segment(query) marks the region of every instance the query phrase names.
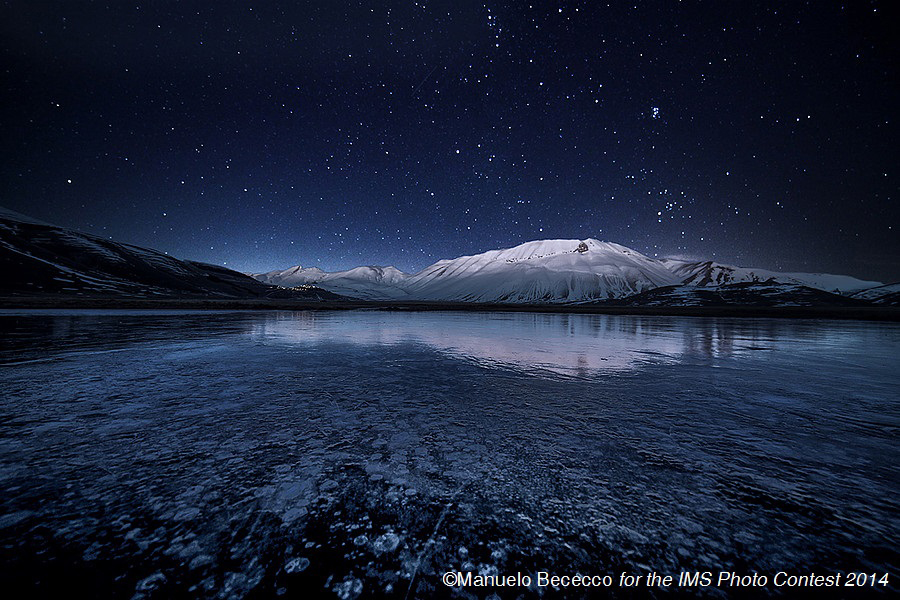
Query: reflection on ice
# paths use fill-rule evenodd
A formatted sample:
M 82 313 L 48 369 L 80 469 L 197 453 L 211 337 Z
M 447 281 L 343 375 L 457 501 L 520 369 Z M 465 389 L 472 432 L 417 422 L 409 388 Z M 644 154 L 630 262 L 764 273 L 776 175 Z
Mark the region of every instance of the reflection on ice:
M 358 313 L 336 316 L 329 313 L 307 313 L 299 319 L 292 315 L 256 323 L 252 334 L 264 339 L 306 345 L 319 345 L 325 343 L 348 343 L 366 346 L 394 345 L 405 343 L 422 344 L 453 357 L 470 359 L 481 365 L 513 368 L 535 374 L 543 372 L 564 375 L 584 375 L 609 371 L 628 371 L 646 362 L 664 362 L 673 360 L 683 354 L 683 339 L 651 319 L 623 319 L 615 317 L 549 314 L 488 314 L 379 312 L 375 313 Z
M 722 358 L 746 351 L 771 350 L 791 346 L 811 344 L 828 347 L 858 349 L 867 334 L 865 326 L 854 323 L 837 323 L 828 328 L 820 328 L 813 322 L 740 319 L 714 319 L 533 313 L 419 313 L 360 311 L 346 314 L 323 312 L 283 313 L 254 321 L 250 329 L 252 336 L 268 343 L 276 341 L 305 346 L 346 343 L 369 347 L 418 342 L 452 357 L 470 359 L 480 365 L 511 368 L 535 375 L 546 373 L 574 376 L 633 370 L 648 364 L 668 364 L 700 358 Z
M 442 570 L 504 573 L 569 570 L 601 574 L 652 569 L 664 573 L 701 569 L 883 569 L 897 560 L 898 500 L 896 452 L 899 327 L 879 324 L 522 314 L 357 312 L 256 314 L 0 314 L 0 584 L 23 597 L 37 580 L 44 596 L 64 595 L 76 584 L 115 597 L 375 596 L 430 597 L 456 593 L 440 584 Z

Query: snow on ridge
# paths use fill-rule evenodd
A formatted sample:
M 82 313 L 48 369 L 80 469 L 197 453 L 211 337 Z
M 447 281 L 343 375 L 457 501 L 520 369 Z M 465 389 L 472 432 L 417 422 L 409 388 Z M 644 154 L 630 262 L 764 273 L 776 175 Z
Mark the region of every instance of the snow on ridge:
M 704 286 L 704 287 L 734 283 L 776 281 L 774 282 L 802 285 L 826 291 L 846 294 L 881 285 L 881 282 L 861 280 L 850 276 L 818 273 L 779 272 L 766 269 L 733 266 L 712 261 L 687 261 L 675 259 L 664 259 L 660 261 L 681 278 L 684 285 Z
M 316 267 L 303 267 L 299 265 L 285 270 L 251 275 L 262 282 L 283 287 L 294 287 L 300 285 L 314 285 L 338 294 L 370 300 L 388 300 L 402 298 L 406 295 L 402 288 L 403 280 L 409 276 L 393 266 L 362 266 L 339 272 L 326 272 Z
M 888 284 L 865 289 L 851 294 L 851 297 L 872 302 L 876 304 L 888 304 L 895 305 L 900 304 L 900 282 Z
M 675 285 L 680 281 L 659 262 L 621 245 L 589 238 L 584 240 L 572 239 L 538 240 L 503 249 L 438 261 L 414 274 L 407 274 L 393 267 L 365 266 L 330 274 L 314 268 L 293 267 L 286 270 L 253 275 L 263 282 L 289 287 L 304 284 L 313 284 L 333 292 L 358 298 L 487 302 L 570 302 L 621 297 L 663 285 Z
M 822 273 L 803 273 L 790 272 L 782 274 L 807 286 L 820 289 L 827 291 L 833 291 L 837 290 L 840 294 L 845 294 L 883 285 L 882 282 L 862 280 L 850 276 Z
M 475 255 L 440 261 L 409 278 L 406 288 L 412 298 L 427 300 L 493 302 L 569 302 L 622 297 L 661 285 L 673 285 L 678 283 L 672 273 L 656 261 L 623 246 L 589 238 L 582 240 L 539 240 L 500 250 L 493 250 Z
M 380 266 L 360 266 L 344 271 L 326 272 L 316 267 L 303 267 L 299 265 L 285 270 L 277 270 L 259 274 L 249 274 L 253 277 L 265 282 L 287 287 L 295 285 L 315 283 L 321 281 L 331 281 L 343 279 L 377 282 L 385 281 L 393 283 L 409 276 L 393 266 L 384 267 Z
M 313 284 L 341 295 L 372 300 L 403 300 L 530 303 L 562 303 L 621 298 L 664 286 L 710 287 L 734 283 L 771 282 L 806 286 L 826 291 L 848 294 L 881 284 L 840 275 L 805 273 L 781 273 L 764 269 L 738 267 L 710 261 L 691 261 L 680 259 L 653 259 L 623 245 L 588 238 L 535 240 L 507 248 L 440 260 L 413 274 L 407 274 L 393 267 L 367 266 L 332 273 L 300 266 L 253 276 L 264 282 L 288 287 L 304 284 Z

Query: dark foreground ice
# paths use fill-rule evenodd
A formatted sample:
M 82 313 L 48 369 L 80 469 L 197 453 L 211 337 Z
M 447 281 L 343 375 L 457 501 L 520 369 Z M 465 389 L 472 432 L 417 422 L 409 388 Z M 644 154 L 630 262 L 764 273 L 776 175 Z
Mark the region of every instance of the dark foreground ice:
M 898 553 L 898 458 L 900 329 L 896 325 L 841 322 L 522 314 L 354 312 L 251 313 L 0 312 L 0 588 L 6 597 L 237 598 L 298 597 L 597 597 L 600 590 L 532 588 L 447 588 L 440 578 L 445 571 L 481 574 L 607 574 L 660 572 L 733 571 L 740 574 L 896 572 Z M 797 589 L 763 588 L 606 589 L 606 596 L 799 594 Z M 898 590 L 894 579 L 885 587 L 825 590 L 839 597 Z

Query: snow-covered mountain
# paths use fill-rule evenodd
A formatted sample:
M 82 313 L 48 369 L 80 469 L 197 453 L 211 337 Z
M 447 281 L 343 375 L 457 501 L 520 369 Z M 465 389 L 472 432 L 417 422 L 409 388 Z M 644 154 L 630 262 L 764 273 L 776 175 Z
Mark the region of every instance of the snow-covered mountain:
M 860 280 L 849 276 L 817 273 L 782 273 L 764 269 L 739 267 L 711 261 L 688 261 L 673 259 L 663 259 L 661 262 L 673 272 L 685 285 L 702 286 L 717 286 L 736 283 L 769 282 L 803 286 L 835 293 L 846 294 L 880 285 L 881 282 Z
M 406 274 L 393 267 L 359 267 L 346 271 L 329 273 L 316 268 L 295 267 L 286 270 L 252 275 L 260 281 L 286 287 L 312 284 L 335 293 L 366 300 L 387 300 L 502 303 L 574 303 L 618 299 L 666 286 L 713 287 L 742 283 L 763 283 L 782 284 L 784 293 L 799 286 L 846 295 L 882 284 L 841 275 L 798 273 L 781 273 L 764 269 L 744 268 L 708 261 L 656 260 L 621 245 L 590 239 L 581 240 L 557 239 L 527 242 L 511 248 L 440 261 L 414 274 Z M 747 293 L 774 293 L 771 288 L 747 289 Z M 747 295 L 728 292 L 736 298 Z
M 219 266 L 177 259 L 159 251 L 116 242 L 45 223 L 0 207 L 0 296 L 20 297 L 59 296 L 90 298 L 208 298 L 233 299 L 286 298 L 310 300 L 340 300 L 338 296 L 316 288 L 287 290 L 263 283 L 244 274 Z
M 879 305 L 894 306 L 900 306 L 900 283 L 894 283 L 870 288 L 851 294 L 852 298 L 869 301 Z
M 661 263 L 626 247 L 593 239 L 580 240 L 545 240 L 529 242 L 511 248 L 440 261 L 414 274 L 406 274 L 393 267 L 359 267 L 346 271 L 327 273 L 315 268 L 296 268 L 253 275 L 261 281 L 282 286 L 312 284 L 336 293 L 369 300 L 408 300 L 482 302 L 572 302 L 623 297 L 660 286 L 679 284 L 677 278 Z
M 678 284 L 677 278 L 660 263 L 626 247 L 593 239 L 579 240 L 558 239 L 528 242 L 510 249 L 489 251 L 481 254 L 437 262 L 404 281 L 405 290 L 415 299 L 482 302 L 570 302 L 623 297 L 660 286 Z
M 327 273 L 318 268 L 297 266 L 286 270 L 251 275 L 258 280 L 268 284 L 289 287 L 301 285 L 315 285 L 338 294 L 368 300 L 389 300 L 405 298 L 409 295 L 404 290 L 404 282 L 410 276 L 394 267 L 363 266 L 345 271 Z
M 335 273 L 300 267 L 249 276 L 213 265 L 179 260 L 158 251 L 115 242 L 49 224 L 0 208 L 0 296 L 46 296 L 192 298 L 284 298 L 337 301 L 344 297 L 366 300 L 501 303 L 584 303 L 635 300 L 630 305 L 811 305 L 846 306 L 867 304 L 896 305 L 900 296 L 900 284 L 887 285 L 837 275 L 775 272 L 767 270 L 743 268 L 711 262 L 692 262 L 672 259 L 656 260 L 623 246 L 594 239 L 563 239 L 530 241 L 514 247 L 440 261 L 412 275 L 392 267 L 364 266 Z

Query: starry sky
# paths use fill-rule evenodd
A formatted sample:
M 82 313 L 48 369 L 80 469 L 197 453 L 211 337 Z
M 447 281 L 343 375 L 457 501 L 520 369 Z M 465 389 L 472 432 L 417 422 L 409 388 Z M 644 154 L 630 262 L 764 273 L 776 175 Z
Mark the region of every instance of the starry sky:
M 682 256 L 783 270 L 827 271 L 889 281 L 900 280 L 897 126 L 898 84 L 895 11 L 888 2 L 527 2 L 407 1 L 289 2 L 108 2 L 15 0 L 0 3 L 0 205 L 62 226 L 252 273 L 301 264 L 333 270 L 374 263 L 415 271 L 435 261 L 539 239 L 591 237 L 624 244 L 650 256 Z

